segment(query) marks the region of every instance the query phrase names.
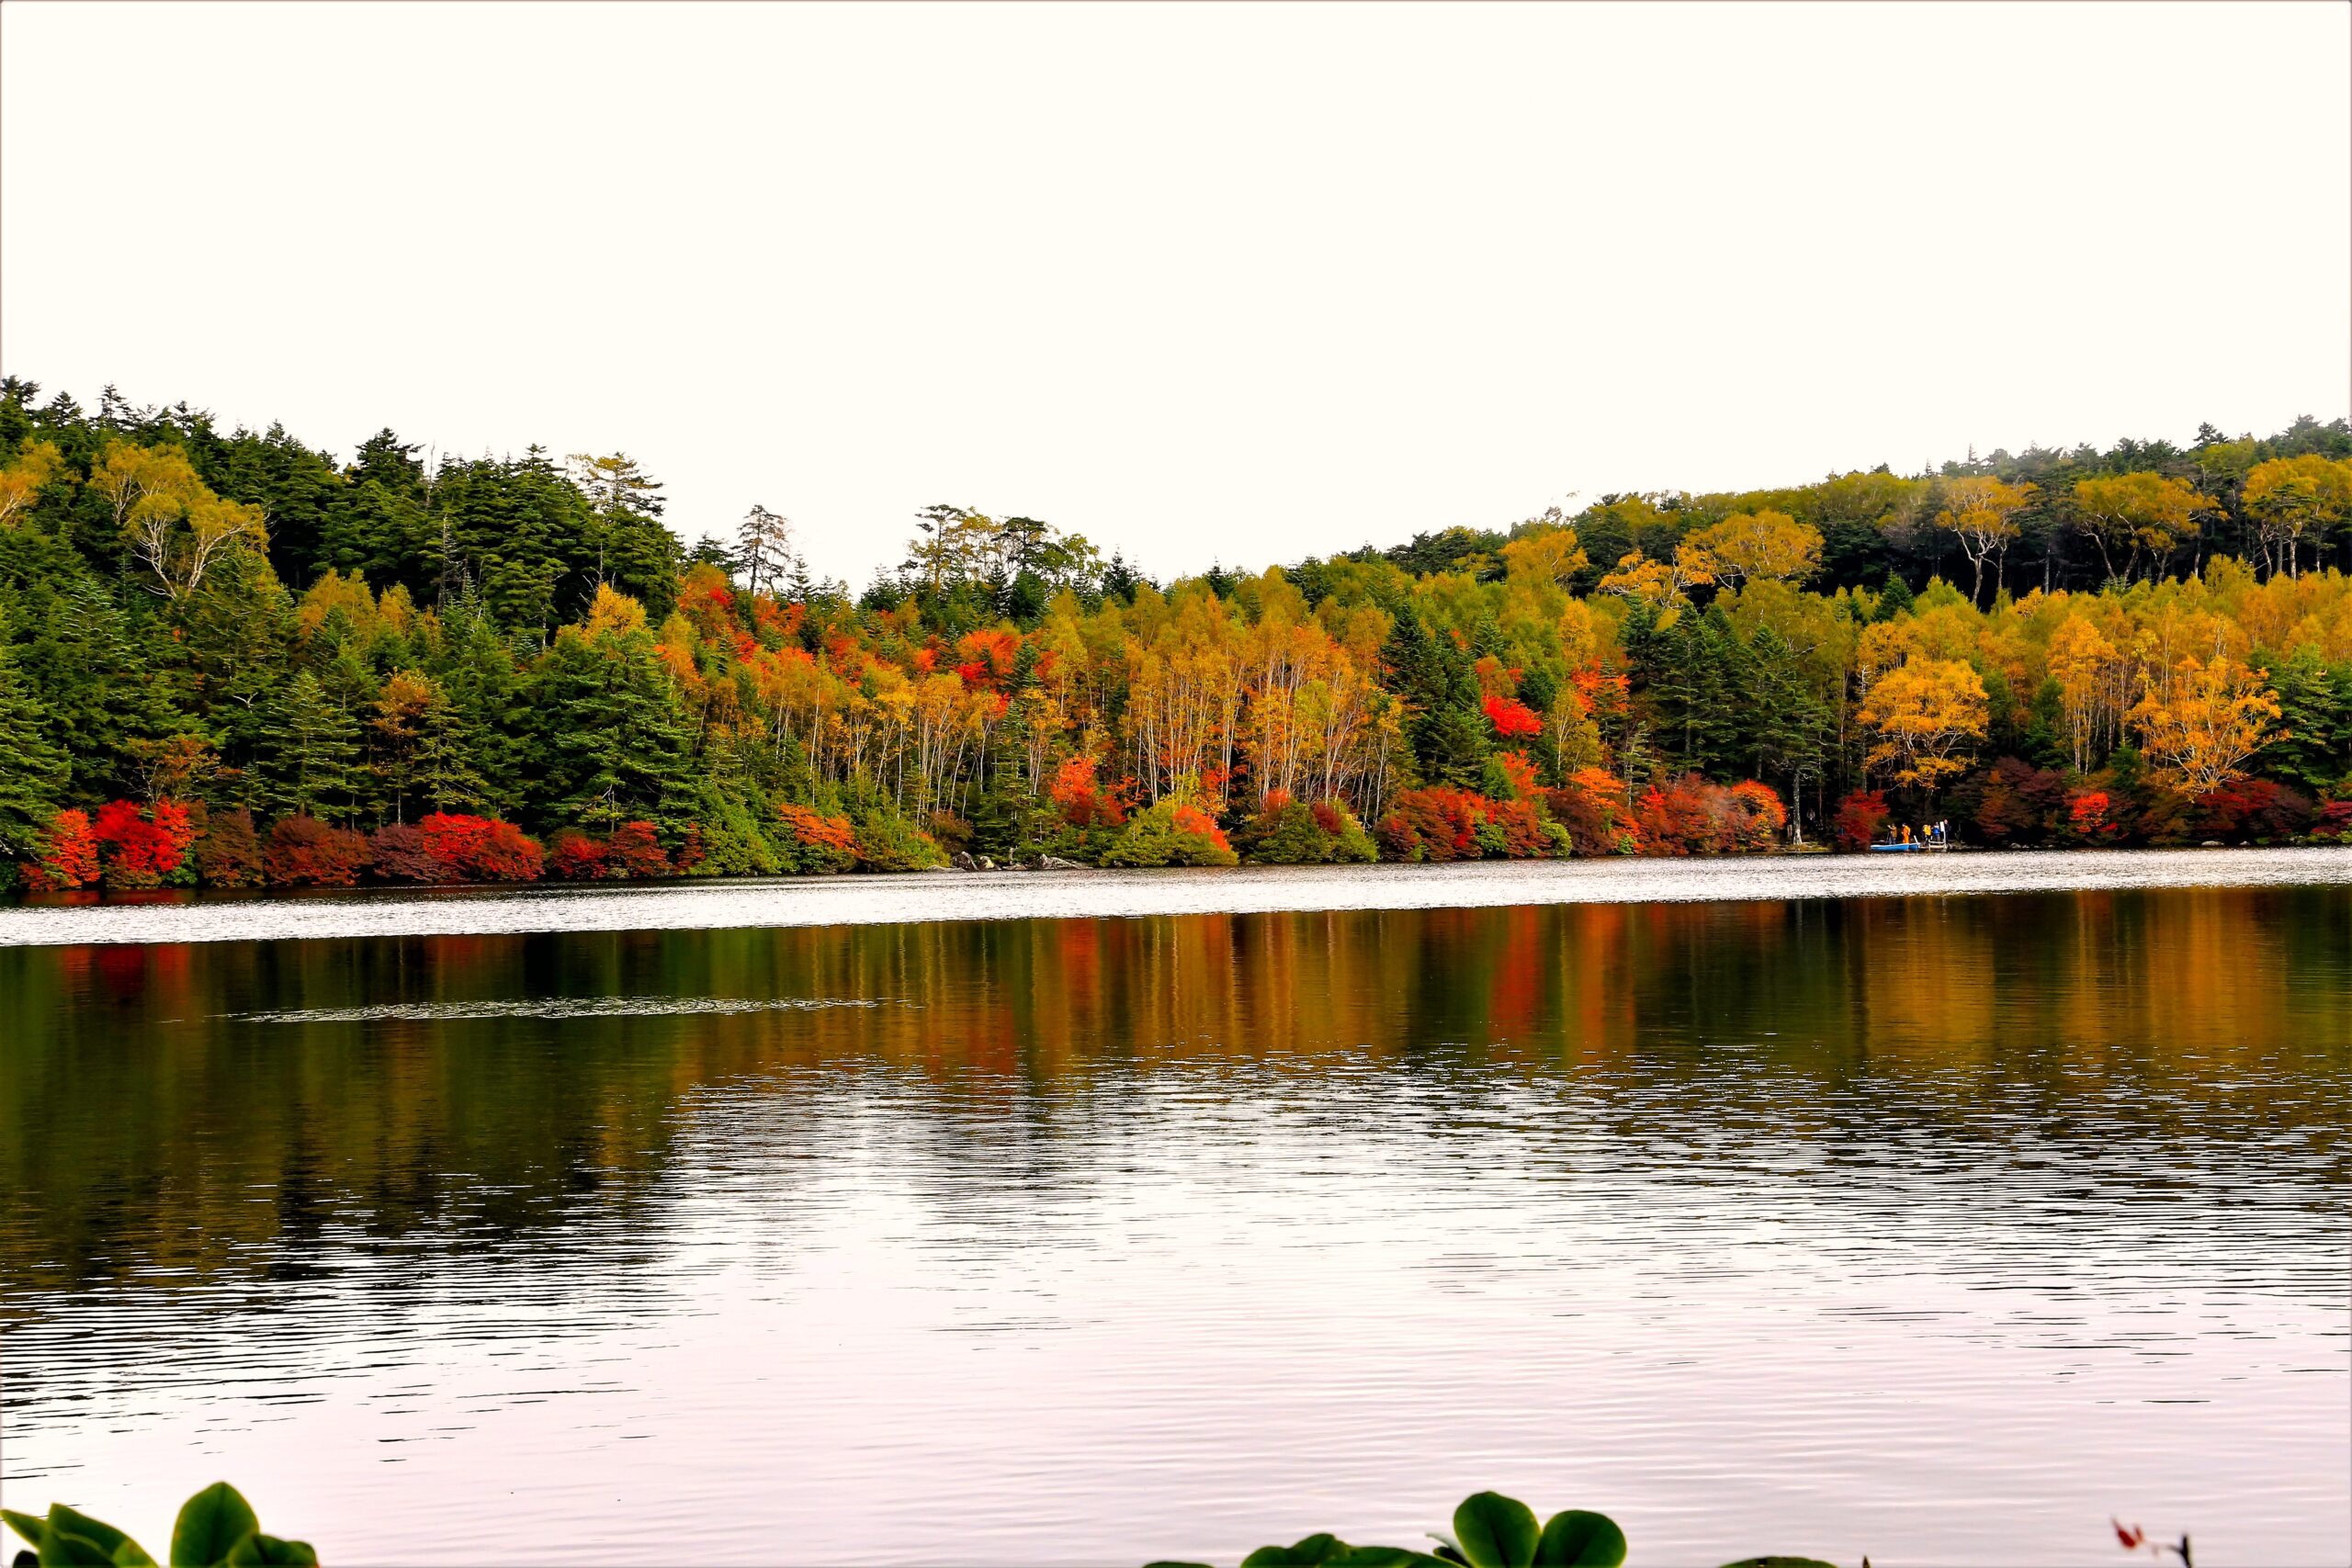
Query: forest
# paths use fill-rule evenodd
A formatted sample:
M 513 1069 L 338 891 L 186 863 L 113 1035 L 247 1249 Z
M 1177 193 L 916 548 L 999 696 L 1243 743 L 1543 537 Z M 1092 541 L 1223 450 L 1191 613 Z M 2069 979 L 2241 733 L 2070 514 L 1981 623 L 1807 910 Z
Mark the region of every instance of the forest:
M 665 522 L 662 483 L 627 454 L 438 457 L 383 429 L 342 462 L 280 429 L 225 431 L 202 409 L 132 406 L 108 387 L 95 410 L 15 377 L 0 382 L 0 879 L 28 892 L 763 874 L 983 864 L 1204 865 L 1858 849 L 1929 821 L 1982 846 L 2352 842 L 2352 424 L 2304 418 L 2278 434 L 1992 452 L 1909 476 L 1881 468 L 1742 494 L 1619 494 L 1505 525 L 1437 527 L 1400 545 L 1158 582 L 1051 523 L 941 503 L 910 517 L 906 558 L 860 591 L 810 577 L 790 519 L 758 506 L 719 537 L 687 543 Z

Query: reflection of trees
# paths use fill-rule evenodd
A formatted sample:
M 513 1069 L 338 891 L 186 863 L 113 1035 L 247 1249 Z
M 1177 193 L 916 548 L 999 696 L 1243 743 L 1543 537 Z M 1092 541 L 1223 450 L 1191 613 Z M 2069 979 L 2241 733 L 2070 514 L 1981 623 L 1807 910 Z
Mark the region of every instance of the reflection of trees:
M 403 1248 L 471 1247 L 483 1256 L 589 1217 L 655 1247 L 666 1219 L 653 1191 L 690 1134 L 726 1144 L 726 1122 L 785 1102 L 751 1160 L 785 1140 L 812 1156 L 845 1118 L 934 1152 L 927 1169 L 987 1169 L 989 1182 L 930 1197 L 978 1224 L 1015 1223 L 1023 1198 L 1084 1202 L 1088 1162 L 1205 1094 L 1284 1112 L 1315 1137 L 1317 1102 L 1396 1107 L 1400 1139 L 1513 1116 L 1508 1090 L 1547 1083 L 1598 1136 L 1683 1143 L 1695 1170 L 1736 1145 L 1793 1145 L 1838 1161 L 1892 1137 L 1954 1168 L 2058 1147 L 2112 1175 L 2163 1184 L 2169 1153 L 2192 1148 L 2201 1166 L 2293 1142 L 2312 1181 L 2340 1190 L 2352 1032 L 2352 897 L 2322 888 L 1771 904 L 1612 906 L 0 952 L 0 1174 L 9 1193 L 0 1276 L 11 1291 L 141 1273 L 300 1269 L 305 1251 L 362 1236 Z M 892 1006 L 728 1014 L 271 1023 L 230 1016 L 266 1009 L 637 996 L 891 999 Z M 813 1158 L 762 1163 L 760 1179 L 786 1183 Z

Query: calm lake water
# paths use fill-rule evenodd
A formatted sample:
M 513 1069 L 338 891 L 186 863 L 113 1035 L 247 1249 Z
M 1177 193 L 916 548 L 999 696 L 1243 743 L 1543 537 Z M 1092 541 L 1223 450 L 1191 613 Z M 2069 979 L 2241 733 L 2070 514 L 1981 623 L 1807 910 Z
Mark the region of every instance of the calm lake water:
M 313 940 L 0 948 L 0 1411 L 8 1506 L 74 1500 L 160 1541 L 177 1499 L 216 1477 L 238 1480 L 270 1523 L 348 1562 L 1217 1562 L 1316 1529 L 1410 1544 L 1478 1487 L 1615 1514 L 1642 1564 L 1711 1563 L 1765 1549 L 1902 1563 L 2120 1562 L 2108 1516 L 2195 1537 L 2199 1564 L 2344 1562 L 2352 1553 L 2352 887 L 2326 886 Z

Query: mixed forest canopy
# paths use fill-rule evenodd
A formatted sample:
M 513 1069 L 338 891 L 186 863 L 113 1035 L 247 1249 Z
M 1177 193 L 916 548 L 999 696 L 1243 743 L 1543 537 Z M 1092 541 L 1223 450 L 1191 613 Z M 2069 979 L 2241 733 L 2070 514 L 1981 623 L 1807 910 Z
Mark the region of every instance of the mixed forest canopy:
M 199 409 L 131 407 L 108 388 L 94 410 L 13 377 L 0 383 L 0 863 L 36 887 L 760 873 L 933 865 L 950 853 L 1125 864 L 1736 851 L 1824 836 L 1858 847 L 1894 825 L 1942 820 L 1980 843 L 2148 843 L 2352 837 L 2352 426 L 2305 418 L 2279 433 L 1994 453 L 1910 476 L 1880 469 L 1741 494 L 1618 494 L 1499 527 L 1448 526 L 1392 547 L 1159 583 L 1047 522 L 937 504 L 911 517 L 906 558 L 860 591 L 810 578 L 787 517 L 755 505 L 726 540 L 684 544 L 665 520 L 662 485 L 627 454 L 420 459 L 421 446 L 382 430 L 343 462 L 279 429 L 223 431 Z

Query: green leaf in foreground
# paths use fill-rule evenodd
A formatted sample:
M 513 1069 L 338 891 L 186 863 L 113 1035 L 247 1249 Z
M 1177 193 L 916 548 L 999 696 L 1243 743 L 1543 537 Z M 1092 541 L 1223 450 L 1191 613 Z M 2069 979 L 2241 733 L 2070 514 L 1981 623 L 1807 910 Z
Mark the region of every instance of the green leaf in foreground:
M 126 1531 L 84 1514 L 62 1503 L 53 1503 L 49 1511 L 47 1526 L 59 1533 L 85 1539 L 99 1548 L 107 1562 L 127 1568 L 142 1568 L 153 1561 Z
M 257 1518 L 248 1502 L 231 1484 L 220 1481 L 194 1495 L 181 1508 L 174 1529 L 171 1550 L 171 1568 L 216 1568 L 228 1561 L 230 1552 L 247 1536 L 258 1533 Z
M 1627 1540 L 1619 1526 L 1605 1514 L 1574 1508 L 1555 1514 L 1544 1526 L 1533 1561 L 1542 1568 L 1619 1568 L 1627 1559 Z
M 1535 1517 L 1525 1504 L 1493 1492 L 1483 1492 L 1465 1498 L 1453 1514 L 1454 1536 L 1473 1568 L 1532 1568 L 1539 1537 Z
M 111 1555 L 103 1546 L 87 1537 L 62 1529 L 52 1524 L 44 1529 L 39 1546 L 36 1561 L 45 1568 L 111 1568 Z
M 1242 1568 L 1317 1568 L 1332 1561 L 1336 1555 L 1351 1550 L 1329 1532 L 1320 1532 L 1303 1539 L 1289 1546 L 1269 1545 L 1259 1548 L 1243 1559 Z

